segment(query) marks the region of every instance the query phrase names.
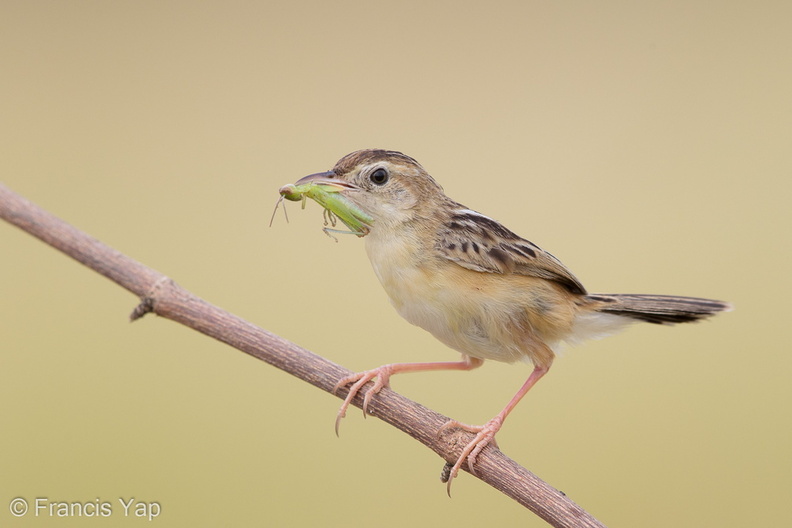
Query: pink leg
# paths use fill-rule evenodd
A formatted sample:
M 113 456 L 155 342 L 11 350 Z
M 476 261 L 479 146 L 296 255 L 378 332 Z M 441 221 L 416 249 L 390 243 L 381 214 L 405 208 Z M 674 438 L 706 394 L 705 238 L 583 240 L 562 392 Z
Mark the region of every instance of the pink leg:
M 448 422 L 441 427 L 440 432 L 450 428 L 460 428 L 476 434 L 475 438 L 465 447 L 454 465 L 450 471 L 447 483 L 447 490 L 450 497 L 451 484 L 463 463 L 467 461 L 469 470 L 475 475 L 474 464 L 479 453 L 490 443 L 495 443 L 495 435 L 500 429 L 505 419 L 525 395 L 536 383 L 543 376 L 548 372 L 549 367 L 540 367 L 536 366 L 529 377 L 520 389 L 501 412 L 485 424 L 480 426 L 472 426 L 453 420 Z
M 400 363 L 384 365 L 374 369 L 354 374 L 342 379 L 335 385 L 333 392 L 335 393 L 342 387 L 352 383 L 348 394 L 338 412 L 335 427 L 336 434 L 338 435 L 340 420 L 344 417 L 351 402 L 365 384 L 376 378 L 373 387 L 365 393 L 363 405 L 364 418 L 367 413 L 367 409 L 371 398 L 383 388 L 389 386 L 389 380 L 391 375 L 399 373 L 441 370 L 471 370 L 483 364 L 483 360 L 464 355 L 462 360 L 458 362 L 405 363 Z

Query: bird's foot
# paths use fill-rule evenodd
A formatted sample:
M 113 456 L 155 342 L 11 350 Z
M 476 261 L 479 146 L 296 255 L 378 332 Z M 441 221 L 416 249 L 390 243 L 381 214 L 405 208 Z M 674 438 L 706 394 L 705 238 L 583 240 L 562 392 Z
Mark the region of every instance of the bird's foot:
M 446 473 L 445 469 L 443 473 L 443 478 L 447 477 L 447 491 L 450 497 L 451 484 L 461 468 L 463 463 L 467 462 L 468 469 L 472 474 L 476 475 L 475 466 L 476 459 L 479 454 L 487 445 L 491 444 L 496 447 L 495 435 L 501 428 L 503 421 L 503 417 L 499 415 L 494 418 L 483 425 L 469 425 L 453 420 L 446 423 L 438 430 L 438 435 L 444 431 L 450 429 L 462 429 L 476 435 L 463 449 L 455 464 Z
M 374 380 L 374 384 L 365 394 L 362 409 L 365 417 L 368 412 L 368 406 L 373 396 L 378 393 L 381 389 L 389 386 L 389 380 L 394 371 L 393 365 L 383 365 L 383 366 L 370 370 L 357 373 L 341 379 L 335 386 L 333 390 L 334 395 L 341 388 L 347 385 L 352 384 L 346 397 L 337 414 L 335 425 L 335 431 L 337 436 L 339 431 L 339 426 L 341 419 L 345 417 L 347 410 L 352 401 L 362 388 L 370 381 Z

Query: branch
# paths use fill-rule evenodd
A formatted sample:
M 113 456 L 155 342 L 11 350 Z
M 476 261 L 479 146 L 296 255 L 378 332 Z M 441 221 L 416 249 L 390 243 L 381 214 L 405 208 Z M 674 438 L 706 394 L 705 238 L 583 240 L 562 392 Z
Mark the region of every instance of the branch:
M 332 392 L 336 380 L 352 373 L 348 370 L 204 301 L 181 287 L 164 275 L 126 256 L 64 222 L 0 184 L 0 217 L 64 253 L 130 291 L 142 300 L 130 317 L 135 320 L 150 312 L 190 327 L 287 372 L 327 392 Z M 479 455 L 476 467 L 477 477 L 515 500 L 555 527 L 604 527 L 599 522 L 561 493 L 490 445 Z M 368 405 L 370 413 L 415 438 L 450 463 L 455 462 L 461 450 L 473 436 L 458 429 L 438 437 L 437 430 L 450 419 L 386 388 Z M 359 394 L 352 403 L 361 408 L 363 394 Z M 343 388 L 338 394 L 343 398 L 348 390 Z

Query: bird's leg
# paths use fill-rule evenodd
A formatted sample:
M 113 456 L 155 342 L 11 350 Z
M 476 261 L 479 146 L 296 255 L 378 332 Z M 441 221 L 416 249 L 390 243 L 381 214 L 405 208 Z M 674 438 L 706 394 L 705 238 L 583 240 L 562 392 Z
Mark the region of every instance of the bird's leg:
M 463 360 L 456 362 L 406 363 L 399 363 L 384 365 L 374 369 L 354 374 L 341 379 L 334 387 L 333 393 L 337 392 L 341 387 L 352 384 L 346 397 L 337 414 L 335 429 L 337 435 L 340 421 L 345 415 L 350 403 L 366 383 L 374 379 L 374 384 L 365 394 L 362 408 L 365 417 L 371 398 L 383 388 L 389 386 L 389 380 L 391 375 L 399 373 L 441 370 L 471 370 L 483 364 L 483 360 L 463 355 Z
M 468 468 L 472 474 L 476 475 L 474 465 L 478 454 L 490 443 L 497 445 L 495 441 L 495 435 L 500 429 L 505 419 L 525 395 L 536 383 L 543 376 L 548 372 L 549 367 L 536 366 L 529 377 L 520 389 L 501 412 L 492 419 L 483 425 L 478 426 L 468 425 L 452 419 L 441 427 L 438 433 L 451 428 L 459 428 L 470 432 L 476 435 L 472 441 L 467 444 L 448 474 L 447 487 L 449 495 L 452 482 L 464 462 L 467 461 Z

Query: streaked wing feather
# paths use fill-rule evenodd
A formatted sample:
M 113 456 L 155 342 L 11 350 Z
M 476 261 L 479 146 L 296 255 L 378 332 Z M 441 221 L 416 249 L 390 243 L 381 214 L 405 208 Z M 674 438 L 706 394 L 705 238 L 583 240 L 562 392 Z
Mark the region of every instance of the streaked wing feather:
M 578 279 L 554 256 L 512 232 L 496 221 L 472 210 L 461 209 L 454 212 L 444 227 L 439 233 L 435 245 L 437 250 L 446 258 L 465 268 L 480 272 L 508 274 L 512 273 L 542 278 L 558 282 L 574 293 L 585 294 L 585 289 Z

